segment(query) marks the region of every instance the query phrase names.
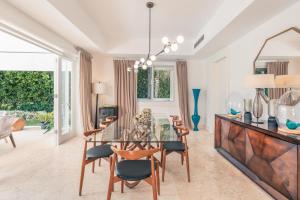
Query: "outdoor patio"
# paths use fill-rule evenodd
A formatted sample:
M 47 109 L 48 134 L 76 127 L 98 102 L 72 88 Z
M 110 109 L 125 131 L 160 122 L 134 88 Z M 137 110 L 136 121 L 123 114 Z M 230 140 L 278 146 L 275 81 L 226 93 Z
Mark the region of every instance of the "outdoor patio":
M 15 150 L 19 151 L 19 149 L 28 149 L 29 146 L 35 145 L 42 142 L 45 146 L 55 146 L 56 138 L 53 132 L 53 131 L 48 132 L 44 134 L 45 130 L 42 130 L 40 127 L 36 126 L 25 126 L 23 130 L 19 131 L 13 132 L 13 136 L 16 144 L 16 149 L 14 149 L 9 139 L 7 144 L 4 139 L 0 140 L 0 157 L 11 153 Z

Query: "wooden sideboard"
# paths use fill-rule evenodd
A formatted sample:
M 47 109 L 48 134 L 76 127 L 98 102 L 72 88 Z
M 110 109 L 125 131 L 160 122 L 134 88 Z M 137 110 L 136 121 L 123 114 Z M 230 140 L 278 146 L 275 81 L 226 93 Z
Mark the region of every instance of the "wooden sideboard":
M 224 115 L 215 115 L 215 147 L 218 152 L 239 169 L 252 180 L 276 199 L 291 199 L 300 200 L 300 137 L 279 132 L 276 130 L 271 130 L 267 128 L 267 124 L 261 125 L 243 123 L 243 120 L 229 118 Z

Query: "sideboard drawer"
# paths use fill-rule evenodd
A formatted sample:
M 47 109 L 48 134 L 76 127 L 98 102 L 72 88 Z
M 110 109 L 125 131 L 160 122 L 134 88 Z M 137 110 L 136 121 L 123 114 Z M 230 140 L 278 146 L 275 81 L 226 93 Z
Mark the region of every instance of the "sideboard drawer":
M 289 199 L 297 199 L 297 145 L 272 137 L 268 136 L 264 134 L 250 129 L 246 129 L 246 166 L 258 176 L 261 180 L 274 188 Z
M 245 130 L 244 128 L 240 126 L 225 120 L 221 120 L 221 145 L 223 149 L 224 149 L 234 157 L 238 160 L 243 163 L 245 163 Z

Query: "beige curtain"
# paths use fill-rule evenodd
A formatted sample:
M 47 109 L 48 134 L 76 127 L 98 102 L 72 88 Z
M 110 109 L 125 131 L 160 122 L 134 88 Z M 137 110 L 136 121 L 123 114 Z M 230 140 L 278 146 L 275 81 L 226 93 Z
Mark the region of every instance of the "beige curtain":
M 91 116 L 92 110 L 92 56 L 87 52 L 79 48 L 80 52 L 80 102 L 82 119 L 83 123 L 83 127 L 84 131 L 92 130 L 93 128 Z
M 274 74 L 275 76 L 280 75 L 287 75 L 288 73 L 288 62 L 268 62 L 267 65 L 267 74 Z M 270 99 L 278 99 L 288 90 L 284 88 L 271 88 L 273 89 L 269 89 L 269 95 Z
M 136 90 L 137 92 L 136 83 L 136 75 L 133 71 L 129 72 L 127 70 L 128 67 L 133 67 L 134 63 L 134 61 L 128 60 L 114 60 L 115 85 L 115 92 L 116 100 L 118 108 L 118 115 L 120 126 L 129 126 L 129 123 L 132 118 L 136 115 L 137 103 L 137 97 Z
M 188 88 L 188 81 L 187 66 L 187 62 L 185 61 L 178 61 L 176 62 L 178 89 L 178 94 L 179 102 L 180 114 L 183 121 L 186 127 L 190 129 L 192 128 L 191 123 L 189 108 Z

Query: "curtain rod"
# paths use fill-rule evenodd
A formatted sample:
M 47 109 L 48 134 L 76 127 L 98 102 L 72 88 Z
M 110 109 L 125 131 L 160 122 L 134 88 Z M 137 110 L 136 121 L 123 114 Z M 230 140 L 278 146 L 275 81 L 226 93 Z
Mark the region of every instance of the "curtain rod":
M 165 59 L 165 60 L 163 59 L 161 60 L 157 60 L 153 62 L 169 62 L 184 61 L 188 61 L 185 59 Z M 134 57 L 120 57 L 116 56 L 118 57 L 113 57 L 113 60 L 135 60 L 139 57 L 132 56 Z
M 93 57 L 91 53 L 81 47 L 77 46 L 73 47 L 79 52 L 81 52 L 85 54 L 86 54 L 91 57 L 92 60 L 93 58 Z
M 271 62 L 289 62 L 289 60 L 279 59 L 266 59 L 264 60 L 258 60 L 255 62 L 260 62 L 264 63 Z

